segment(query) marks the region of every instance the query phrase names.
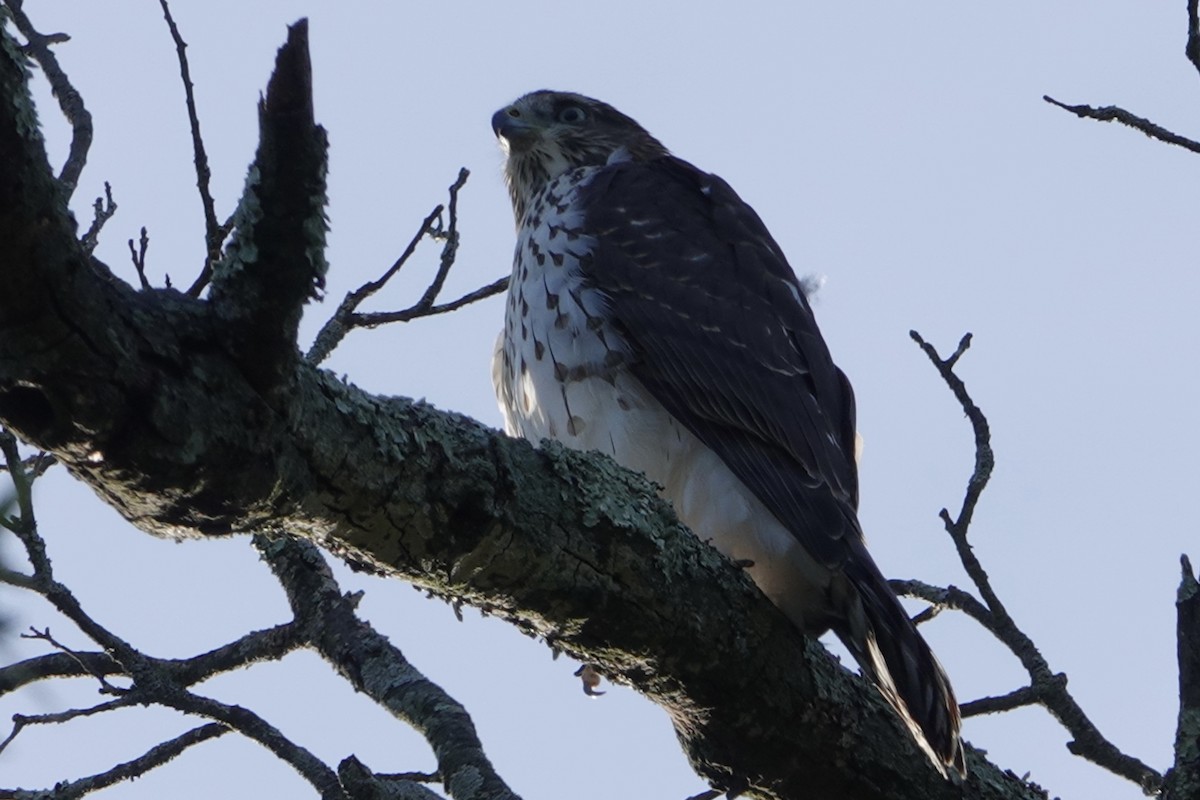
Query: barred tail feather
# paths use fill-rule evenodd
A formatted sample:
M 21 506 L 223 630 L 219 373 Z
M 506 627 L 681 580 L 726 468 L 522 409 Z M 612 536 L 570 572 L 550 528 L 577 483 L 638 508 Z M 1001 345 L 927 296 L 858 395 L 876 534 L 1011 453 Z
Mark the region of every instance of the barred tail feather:
M 874 565 L 847 571 L 860 573 L 850 576 L 861 602 L 861 614 L 852 611 L 844 624 L 835 627 L 835 632 L 851 652 L 860 666 L 913 734 L 914 739 L 945 777 L 948 767 L 962 778 L 966 777 L 965 756 L 959 734 L 961 723 L 959 708 L 948 678 L 929 647 Z

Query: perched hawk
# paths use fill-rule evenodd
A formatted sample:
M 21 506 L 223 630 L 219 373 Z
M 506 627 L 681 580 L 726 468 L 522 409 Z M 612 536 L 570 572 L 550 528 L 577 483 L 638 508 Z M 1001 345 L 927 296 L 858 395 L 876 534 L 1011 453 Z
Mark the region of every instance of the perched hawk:
M 784 255 L 755 212 L 724 181 L 677 158 L 633 120 L 605 103 L 572 93 L 536 91 L 495 113 L 491 123 L 507 154 L 506 173 L 517 225 L 517 243 L 503 332 L 498 340 L 492 372 L 507 432 L 536 442 L 548 437 L 580 450 L 600 450 L 661 485 L 685 525 L 732 559 L 744 561 L 757 585 L 802 631 L 813 636 L 833 629 L 940 769 L 965 774 L 958 706 L 946 676 L 866 550 L 857 515 L 858 491 L 854 397 L 849 382 L 831 358 L 800 284 Z

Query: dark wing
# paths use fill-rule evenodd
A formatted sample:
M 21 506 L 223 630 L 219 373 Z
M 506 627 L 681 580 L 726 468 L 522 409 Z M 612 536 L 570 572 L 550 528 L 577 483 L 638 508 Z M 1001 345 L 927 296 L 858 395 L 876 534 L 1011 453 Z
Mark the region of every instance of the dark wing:
M 586 232 L 598 240 L 584 277 L 609 298 L 614 321 L 633 349 L 632 371 L 664 406 L 722 459 L 819 561 L 831 566 L 845 564 L 861 535 L 856 518 L 857 474 L 854 458 L 855 426 L 853 393 L 843 373 L 834 365 L 795 275 L 759 217 L 724 181 L 674 157 L 617 164 L 600 171 L 582 193 Z
M 817 560 L 839 571 L 854 589 L 847 608 L 836 609 L 833 627 L 940 768 L 946 764 L 965 776 L 958 707 L 946 676 L 865 549 L 857 519 L 854 398 L 849 383 L 832 361 L 793 271 L 756 213 L 723 181 L 673 157 L 606 166 L 582 192 L 586 230 L 597 242 L 583 276 L 608 297 L 613 321 L 632 349 L 631 370 L 667 409 L 720 457 Z

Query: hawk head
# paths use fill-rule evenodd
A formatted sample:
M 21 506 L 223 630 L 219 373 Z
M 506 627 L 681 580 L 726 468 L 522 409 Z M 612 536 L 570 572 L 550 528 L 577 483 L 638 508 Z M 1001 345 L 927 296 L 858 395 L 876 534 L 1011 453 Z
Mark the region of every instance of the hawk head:
M 632 119 L 606 103 L 574 93 L 540 90 L 525 95 L 492 115 L 492 126 L 507 155 L 505 174 L 518 224 L 529 202 L 547 183 L 568 170 L 584 166 L 601 166 L 612 160 L 645 160 L 668 155 L 666 148 Z

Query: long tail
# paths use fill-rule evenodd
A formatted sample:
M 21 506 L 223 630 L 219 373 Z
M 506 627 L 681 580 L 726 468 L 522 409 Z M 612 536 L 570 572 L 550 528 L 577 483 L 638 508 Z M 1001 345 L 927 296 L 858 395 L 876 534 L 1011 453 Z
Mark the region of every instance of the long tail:
M 961 722 L 958 704 L 945 672 L 874 564 L 868 559 L 848 566 L 847 574 L 861 601 L 861 614 L 853 608 L 844 623 L 834 627 L 835 631 L 867 675 L 909 728 L 917 742 L 945 776 L 947 767 L 966 777 L 965 757 L 959 734 Z

